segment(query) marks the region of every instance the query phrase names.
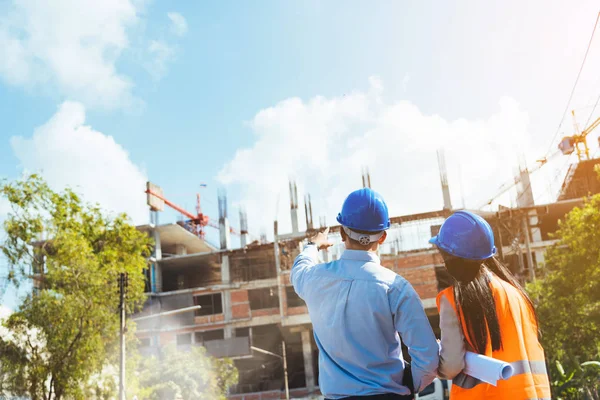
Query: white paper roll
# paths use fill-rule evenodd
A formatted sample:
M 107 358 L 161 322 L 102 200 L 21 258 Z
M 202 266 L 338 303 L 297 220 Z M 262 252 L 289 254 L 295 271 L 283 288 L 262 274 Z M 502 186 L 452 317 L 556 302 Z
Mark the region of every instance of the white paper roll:
M 466 352 L 465 359 L 465 366 L 464 373 L 482 381 L 496 386 L 498 380 L 505 380 L 513 376 L 514 370 L 513 368 L 509 363 L 482 355 L 470 352 Z

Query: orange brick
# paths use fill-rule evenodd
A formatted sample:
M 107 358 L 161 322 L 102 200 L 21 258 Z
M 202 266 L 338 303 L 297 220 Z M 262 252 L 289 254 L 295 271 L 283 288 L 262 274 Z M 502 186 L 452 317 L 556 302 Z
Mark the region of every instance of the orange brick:
M 431 283 L 429 284 L 424 284 L 416 286 L 414 286 L 415 290 L 420 297 L 421 299 L 434 298 L 436 297 L 438 292 L 437 289 L 437 284 L 435 283 Z
M 163 333 L 160 333 L 160 345 L 162 346 L 171 343 L 175 341 L 175 334 L 171 332 L 167 332 Z
M 248 291 L 246 290 L 241 290 L 237 291 L 232 291 L 231 294 L 231 300 L 232 304 L 248 302 L 249 301 L 248 296 Z
M 268 309 L 252 310 L 251 312 L 253 317 L 264 316 L 271 315 L 275 315 L 279 313 L 279 308 L 270 308 Z
M 262 392 L 261 395 L 261 400 L 267 400 L 280 399 L 282 393 L 279 391 L 271 391 L 267 392 Z
M 215 323 L 216 322 L 220 322 L 224 321 L 224 315 L 222 314 L 215 314 L 217 315 L 199 316 L 195 317 L 195 324 L 199 325 Z
M 307 307 L 303 306 L 299 307 L 295 307 L 289 308 L 287 310 L 287 315 L 297 315 L 308 314 L 308 312 Z
M 236 319 L 249 317 L 250 309 L 249 304 L 247 303 L 239 303 L 241 304 L 236 304 L 232 305 L 231 310 L 232 308 L 232 318 Z

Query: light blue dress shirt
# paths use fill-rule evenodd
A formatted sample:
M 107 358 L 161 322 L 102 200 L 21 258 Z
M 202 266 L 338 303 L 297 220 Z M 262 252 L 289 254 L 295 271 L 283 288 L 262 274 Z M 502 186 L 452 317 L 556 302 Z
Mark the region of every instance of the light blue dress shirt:
M 326 264 L 318 264 L 318 251 L 315 245 L 308 245 L 295 261 L 291 273 L 291 281 L 297 293 L 307 304 L 319 353 L 319 385 L 324 397 L 335 399 L 351 396 L 362 396 L 388 393 L 409 394 L 409 389 L 401 384 L 404 370 L 404 363 L 401 350 L 401 339 L 406 345 L 410 354 L 415 388 L 418 392 L 432 382 L 436 375 L 438 364 L 438 345 L 418 295 L 406 280 L 389 269 L 382 267 L 376 254 L 364 251 L 345 250 L 340 259 Z

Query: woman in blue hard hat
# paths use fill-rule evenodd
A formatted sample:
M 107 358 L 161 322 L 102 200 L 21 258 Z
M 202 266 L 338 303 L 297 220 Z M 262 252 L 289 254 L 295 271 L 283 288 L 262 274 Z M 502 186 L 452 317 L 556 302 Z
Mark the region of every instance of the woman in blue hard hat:
M 470 212 L 458 211 L 448 218 L 440 229 L 439 235 L 430 240 L 440 251 L 447 269 L 455 283 L 438 294 L 437 303 L 440 314 L 441 344 L 438 374 L 441 378 L 452 379 L 451 399 L 550 399 L 550 391 L 543 350 L 538 339 L 538 322 L 532 302 L 512 274 L 495 257 L 496 252 L 492 228 L 483 218 Z M 515 373 L 510 379 L 498 381 L 497 387 L 462 373 L 466 350 L 511 363 Z
M 319 387 L 326 399 L 405 400 L 412 399 L 411 386 L 418 392 L 434 380 L 438 364 L 438 349 L 436 340 L 418 295 L 406 280 L 381 265 L 377 250 L 386 237 L 386 231 L 390 226 L 387 206 L 379 193 L 367 188 L 353 192 L 347 197 L 337 218 L 342 227 L 341 232 L 346 249 L 338 260 L 320 265 L 317 259 L 319 249 L 324 249 L 331 245 L 328 241 L 327 230 L 314 237 L 294 262 L 290 278 L 296 292 L 307 304 L 319 353 Z M 407 371 L 401 349 L 401 339 L 407 346 L 412 359 L 412 377 Z

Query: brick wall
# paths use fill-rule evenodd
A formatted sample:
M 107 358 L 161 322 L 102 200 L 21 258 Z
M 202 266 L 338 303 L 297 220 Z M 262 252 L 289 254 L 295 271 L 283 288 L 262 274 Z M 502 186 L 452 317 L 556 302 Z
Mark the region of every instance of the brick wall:
M 254 310 L 251 310 L 251 313 L 252 317 L 256 317 L 272 315 L 278 315 L 280 311 L 278 306 L 277 308 L 270 308 Z
M 222 314 L 213 314 L 215 315 L 197 316 L 194 319 L 194 323 L 198 325 L 203 325 L 216 323 L 225 321 L 224 320 L 224 315 Z
M 308 311 L 306 306 L 301 306 L 303 307 L 297 307 L 287 308 L 286 316 L 287 315 L 295 315 L 308 314 Z
M 170 343 L 174 343 L 175 341 L 176 333 L 172 332 L 162 332 L 159 337 L 159 341 L 161 346 L 163 346 Z
M 231 291 L 231 302 L 232 304 L 241 303 L 249 303 L 248 292 L 247 290 L 237 290 L 235 291 Z
M 382 263 L 383 266 L 392 270 L 406 279 L 411 284 L 422 299 L 432 298 L 437 295 L 437 281 L 435 273 L 435 266 L 443 263 L 441 256 L 437 251 L 430 251 L 411 254 L 400 254 L 396 256 L 384 256 Z

